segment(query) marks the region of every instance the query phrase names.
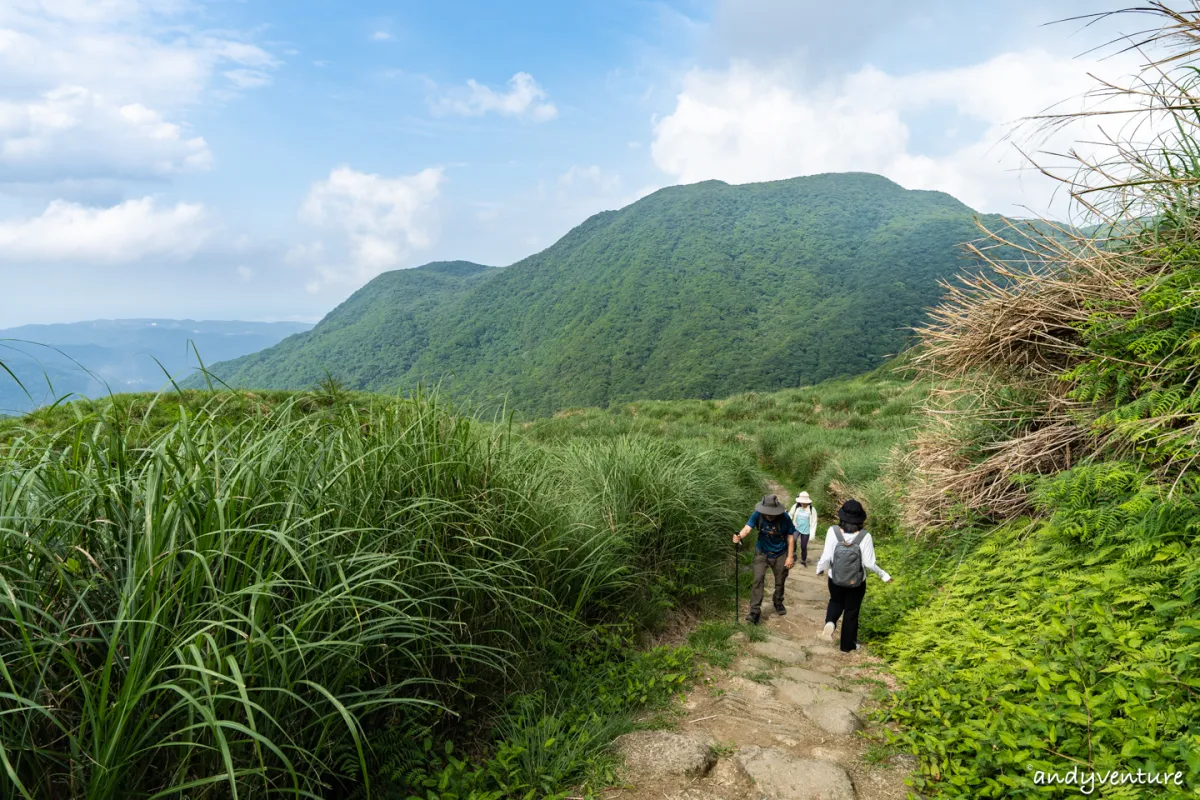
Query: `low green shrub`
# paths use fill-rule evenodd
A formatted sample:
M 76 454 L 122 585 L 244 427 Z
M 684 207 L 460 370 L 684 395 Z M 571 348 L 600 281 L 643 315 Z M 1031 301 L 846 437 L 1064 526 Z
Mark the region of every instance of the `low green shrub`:
M 1200 561 L 1193 544 L 1200 529 L 1200 484 L 1192 477 L 1170 491 L 1143 469 L 1120 461 L 1084 465 L 1042 481 L 1035 496 L 1045 521 L 1012 524 L 980 534 L 975 548 L 960 548 L 961 564 L 943 555 L 929 583 L 921 582 L 906 595 L 898 588 L 911 580 L 904 560 L 895 589 L 878 593 L 863 618 L 880 632 L 894 631 L 881 648 L 892 659 L 903 686 L 889 716 L 902 724 L 900 739 L 923 763 L 917 789 L 947 797 L 1078 796 L 1078 787 L 1035 787 L 1035 771 L 1064 772 L 1073 765 L 1092 771 L 1182 772 L 1188 792 L 1200 791 Z M 1141 785 L 1136 796 L 1154 796 L 1168 790 Z
M 553 678 L 536 691 L 513 694 L 493 732 L 496 738 L 485 756 L 472 760 L 455 757 L 451 739 L 439 746 L 428 731 L 395 730 L 380 737 L 378 783 L 371 797 L 435 800 L 498 800 L 510 798 L 562 800 L 569 792 L 590 794 L 616 780 L 616 762 L 609 746 L 616 737 L 633 729 L 632 713 L 664 706 L 687 687 L 698 674 L 696 652 L 690 647 L 662 647 L 642 652 L 634 651 L 632 639 L 614 634 L 579 648 L 573 659 L 557 666 Z M 360 789 L 355 798 L 366 797 Z M 453 733 L 452 725 L 442 731 Z

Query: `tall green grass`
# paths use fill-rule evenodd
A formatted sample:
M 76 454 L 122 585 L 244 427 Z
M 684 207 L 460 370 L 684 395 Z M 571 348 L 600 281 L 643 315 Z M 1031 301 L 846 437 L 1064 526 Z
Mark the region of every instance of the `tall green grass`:
M 525 434 L 536 441 L 555 442 L 590 440 L 602 441 L 635 432 L 678 442 L 693 442 L 722 451 L 728 447 L 750 453 L 761 468 L 774 475 L 792 489 L 809 491 L 826 520 L 839 502 L 852 495 L 863 501 L 872 517 L 872 530 L 885 534 L 900 531 L 897 487 L 886 481 L 894 449 L 908 438 L 926 388 L 887 368 L 871 375 L 772 393 L 751 393 L 717 401 L 655 401 L 626 404 L 606 410 L 576 409 L 524 425 Z
M 759 477 L 737 456 L 698 453 L 693 445 L 634 437 L 569 446 L 536 446 L 500 427 L 453 415 L 430 398 L 366 403 L 354 397 L 189 395 L 72 406 L 5 427 L 0 445 L 0 766 L 23 797 L 326 797 L 369 788 L 379 732 L 449 718 L 481 718 L 511 687 L 533 687 L 555 659 L 609 625 L 654 622 L 663 608 L 702 592 L 721 576 L 712 565 Z

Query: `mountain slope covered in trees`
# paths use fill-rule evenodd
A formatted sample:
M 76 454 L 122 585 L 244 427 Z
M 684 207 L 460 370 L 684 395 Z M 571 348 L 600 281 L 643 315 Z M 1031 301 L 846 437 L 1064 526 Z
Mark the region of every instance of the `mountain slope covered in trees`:
M 384 390 L 438 382 L 451 394 L 480 401 L 508 400 L 510 406 L 533 414 L 632 399 L 707 398 L 814 383 L 829 377 L 865 372 L 904 347 L 910 328 L 940 296 L 938 282 L 969 266 L 960 245 L 978 237 L 974 211 L 945 193 L 907 190 L 878 175 L 851 172 L 735 186 L 716 181 L 663 189 L 625 208 L 594 215 L 548 249 L 501 270 L 461 262 L 441 263 L 380 275 L 327 316 L 315 329 L 267 350 L 213 367 L 215 374 L 232 385 L 259 388 L 304 387 L 329 374 L 356 388 Z

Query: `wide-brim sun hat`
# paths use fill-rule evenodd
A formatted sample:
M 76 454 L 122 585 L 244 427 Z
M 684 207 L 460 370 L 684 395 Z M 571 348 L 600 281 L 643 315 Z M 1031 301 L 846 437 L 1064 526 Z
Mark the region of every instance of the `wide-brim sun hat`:
M 857 500 L 849 499 L 842 504 L 837 513 L 839 520 L 843 522 L 855 525 L 861 525 L 865 523 L 867 516 L 864 508 Z
M 768 515 L 776 515 L 786 513 L 786 509 L 780 502 L 775 494 L 769 494 L 764 496 L 761 502 L 755 506 L 755 510 L 760 513 Z
M 803 491 L 797 495 L 795 502 L 800 503 L 807 504 L 811 504 L 812 502 L 811 498 L 807 492 Z

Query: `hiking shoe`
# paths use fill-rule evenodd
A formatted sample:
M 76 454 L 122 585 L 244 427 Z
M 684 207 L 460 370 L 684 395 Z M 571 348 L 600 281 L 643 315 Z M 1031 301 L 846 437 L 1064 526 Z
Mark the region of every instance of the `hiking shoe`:
M 822 631 L 819 636 L 826 641 L 832 642 L 832 638 L 835 627 L 834 622 L 826 622 Z
M 777 615 L 781 616 L 786 615 L 786 608 L 783 603 L 776 603 L 774 606 Z
M 758 625 L 760 621 L 760 614 L 756 613 L 747 614 L 746 621 L 753 625 Z
M 801 563 L 801 565 L 803 568 L 807 568 L 807 562 L 806 560 L 802 560 Z

